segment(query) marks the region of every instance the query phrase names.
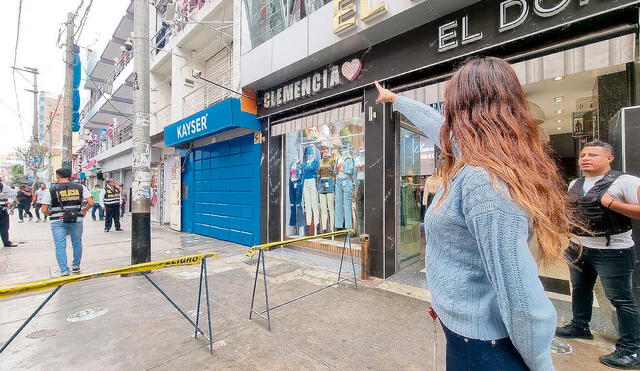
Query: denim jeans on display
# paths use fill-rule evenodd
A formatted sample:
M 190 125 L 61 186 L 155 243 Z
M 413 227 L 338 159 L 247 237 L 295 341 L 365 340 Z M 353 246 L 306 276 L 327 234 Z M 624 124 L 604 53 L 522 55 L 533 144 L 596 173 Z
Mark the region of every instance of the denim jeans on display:
M 70 223 L 64 223 L 61 221 L 56 221 L 51 223 L 51 227 L 55 248 L 56 258 L 61 272 L 70 271 L 67 263 L 66 244 L 67 246 L 66 236 L 69 235 L 73 249 L 73 266 L 79 266 L 81 261 L 82 253 L 82 240 L 83 222 L 81 221 Z
M 303 212 L 302 207 L 302 181 L 301 179 L 292 181 L 289 182 L 289 194 L 291 210 L 289 225 L 295 227 L 301 227 L 305 225 Z
M 492 340 L 481 340 L 466 338 L 451 331 L 442 324 L 442 326 L 446 339 L 446 371 L 470 371 L 481 370 L 504 371 L 525 371 L 529 369 L 509 338 L 505 338 Z
M 582 254 L 578 259 L 578 250 L 573 243 L 571 248 L 567 249 L 567 256 L 570 262 L 569 267 L 572 290 L 572 297 L 573 323 L 582 327 L 588 327 L 591 320 L 593 301 L 593 289 L 598 275 L 599 275 L 607 298 L 616 309 L 618 321 L 618 332 L 620 337 L 615 345 L 617 349 L 635 352 L 640 350 L 640 312 L 633 293 L 632 279 L 634 268 L 635 255 L 633 248 L 615 249 L 601 249 L 583 248 Z
M 336 179 L 335 194 L 335 221 L 334 226 L 337 228 L 343 228 L 348 229 L 352 228 L 352 210 L 353 182 L 351 177 L 340 177 Z

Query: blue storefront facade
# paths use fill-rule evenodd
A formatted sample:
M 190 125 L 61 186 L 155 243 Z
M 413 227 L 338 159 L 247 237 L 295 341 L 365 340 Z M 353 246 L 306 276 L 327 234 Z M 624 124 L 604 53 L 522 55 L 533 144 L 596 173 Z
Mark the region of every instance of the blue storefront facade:
M 229 98 L 164 128 L 165 145 L 175 147 L 181 155 L 181 228 L 183 232 L 199 234 L 248 246 L 260 243 L 260 171 L 261 143 L 259 137 L 260 123 L 254 114 L 244 111 L 241 101 L 235 98 Z

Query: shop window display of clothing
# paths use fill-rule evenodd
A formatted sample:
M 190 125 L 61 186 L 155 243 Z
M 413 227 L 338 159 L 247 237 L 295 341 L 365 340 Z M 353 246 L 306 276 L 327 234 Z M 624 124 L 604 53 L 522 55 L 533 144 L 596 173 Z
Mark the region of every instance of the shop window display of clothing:
M 334 224 L 335 228 L 342 228 L 349 229 L 353 228 L 352 220 L 353 178 L 355 171 L 355 160 L 347 145 L 347 149 L 343 150 L 341 155 L 336 162 L 336 167 L 335 171 L 337 174 L 336 178 L 335 197 L 335 209 L 336 218 Z
M 320 218 L 319 207 L 319 200 L 317 186 L 317 178 L 319 163 L 314 154 L 314 149 L 312 145 L 310 145 L 305 148 L 305 161 L 303 164 L 303 195 L 302 200 L 306 218 L 306 225 L 309 226 L 313 224 L 315 227 L 319 222 Z
M 318 187 L 320 206 L 321 225 L 323 231 L 328 232 L 329 230 L 334 231 L 332 226 L 335 220 L 335 197 L 334 193 L 335 189 L 335 174 L 334 170 L 335 164 L 335 160 L 331 157 L 329 152 L 325 150 L 323 153 L 320 163 L 318 171 L 319 182 Z
M 297 159 L 293 162 L 292 162 L 289 168 L 290 179 L 289 184 L 289 191 L 291 210 L 289 225 L 295 227 L 300 227 L 304 226 L 304 215 L 302 206 L 303 190 L 303 182 L 302 178 L 303 170 L 303 164 Z

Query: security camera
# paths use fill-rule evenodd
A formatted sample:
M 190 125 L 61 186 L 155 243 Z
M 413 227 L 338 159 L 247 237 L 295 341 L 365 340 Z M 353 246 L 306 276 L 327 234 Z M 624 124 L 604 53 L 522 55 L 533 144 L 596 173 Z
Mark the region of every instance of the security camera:
M 133 40 L 130 38 L 128 38 L 125 42 L 124 46 L 127 51 L 129 51 L 133 50 Z
M 194 69 L 193 71 L 192 69 L 192 76 L 195 78 L 200 79 L 202 76 L 202 71 Z

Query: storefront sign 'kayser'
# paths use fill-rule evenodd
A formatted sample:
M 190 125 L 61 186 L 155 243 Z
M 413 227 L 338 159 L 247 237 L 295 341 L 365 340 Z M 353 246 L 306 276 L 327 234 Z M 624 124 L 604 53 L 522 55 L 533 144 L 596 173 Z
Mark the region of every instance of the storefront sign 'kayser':
M 294 100 L 305 98 L 310 96 L 335 87 L 340 86 L 347 82 L 353 82 L 359 75 L 362 68 L 362 62 L 357 57 L 344 62 L 340 65 L 332 65 L 317 71 L 282 87 L 265 92 L 263 98 L 263 107 L 268 108 L 274 108 L 288 103 Z

